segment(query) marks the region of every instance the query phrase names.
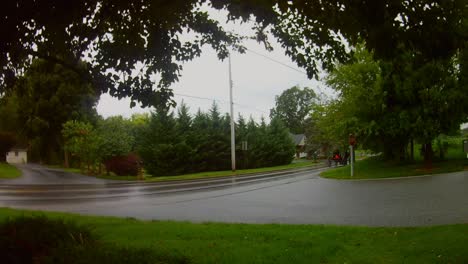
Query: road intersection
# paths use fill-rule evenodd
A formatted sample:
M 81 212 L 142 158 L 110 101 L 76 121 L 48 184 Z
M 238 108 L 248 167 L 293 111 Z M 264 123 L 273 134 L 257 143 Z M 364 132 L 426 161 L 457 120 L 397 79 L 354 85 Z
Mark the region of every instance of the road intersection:
M 378 180 L 330 180 L 319 177 L 320 169 L 312 169 L 272 173 L 267 174 L 187 181 L 141 183 L 135 182 L 119 182 L 104 180 L 33 166 L 33 171 L 29 166 L 19 167 L 31 177 L 47 177 L 46 181 L 41 185 L 39 180 L 20 183 L 9 180 L 0 180 L 0 206 L 6 207 L 41 210 L 71 212 L 90 215 L 100 215 L 163 220 L 176 220 L 200 222 L 285 223 L 292 224 L 326 224 L 380 226 L 415 226 L 468 223 L 468 171 L 440 175 Z M 55 173 L 60 175 L 58 184 L 49 182 Z

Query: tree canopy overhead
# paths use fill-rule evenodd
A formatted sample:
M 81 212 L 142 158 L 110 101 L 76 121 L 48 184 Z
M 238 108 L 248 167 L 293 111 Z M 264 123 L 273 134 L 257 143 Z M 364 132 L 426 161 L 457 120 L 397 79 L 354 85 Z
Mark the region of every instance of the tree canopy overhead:
M 131 97 L 132 101 L 138 101 L 145 105 L 167 105 L 172 94 L 168 87 L 178 79 L 181 63 L 192 59 L 200 54 L 202 45 L 207 44 L 212 46 L 218 53 L 219 58 L 224 58 L 228 55 L 227 45 L 235 45 L 239 39 L 232 34 L 224 32 L 217 22 L 209 18 L 207 12 L 200 10 L 201 1 L 188 1 L 184 0 L 170 1 L 161 0 L 157 1 L 79 0 L 66 1 L 58 0 L 41 0 L 36 1 L 20 0 L 6 2 L 0 12 L 1 31 L 2 39 L 0 45 L 1 84 L 3 89 L 10 87 L 15 80 L 31 63 L 34 56 L 61 64 L 80 73 L 82 77 L 91 79 L 101 92 L 107 92 L 116 97 Z M 180 38 L 184 32 L 196 33 L 191 41 L 184 41 Z M 86 70 L 81 70 L 76 67 L 80 59 L 87 62 Z
M 0 93 L 14 82 L 30 64 L 33 57 L 47 59 L 80 72 L 83 78 L 89 78 L 101 92 L 107 92 L 116 97 L 131 97 L 133 103 L 138 100 L 143 106 L 172 104 L 170 85 L 177 81 L 182 63 L 200 55 L 201 47 L 206 44 L 213 47 L 221 60 L 227 56 L 229 46 L 242 50 L 240 37 L 226 31 L 201 8 L 204 3 L 216 9 L 226 9 L 229 13 L 228 19 L 242 19 L 246 21 L 254 17 L 257 40 L 265 43 L 269 48 L 267 33 L 271 32 L 296 63 L 307 70 L 309 77 L 316 77 L 321 67 L 329 71 L 337 60 L 343 62 L 351 57 L 347 46 L 364 41 L 377 58 L 390 59 L 402 50 L 411 50 L 415 60 L 426 61 L 449 58 L 466 47 L 468 36 L 468 8 L 466 0 L 438 1 L 420 0 L 385 0 L 379 1 L 357 0 L 345 0 L 325 1 L 320 0 L 298 1 L 268 0 L 257 1 L 245 0 L 141 0 L 137 1 L 101 0 L 14 0 L 3 3 L 0 13 L 1 32 L 2 38 L 0 44 Z M 183 41 L 181 35 L 186 32 L 196 33 L 194 39 Z M 83 71 L 76 66 L 81 59 L 88 63 Z

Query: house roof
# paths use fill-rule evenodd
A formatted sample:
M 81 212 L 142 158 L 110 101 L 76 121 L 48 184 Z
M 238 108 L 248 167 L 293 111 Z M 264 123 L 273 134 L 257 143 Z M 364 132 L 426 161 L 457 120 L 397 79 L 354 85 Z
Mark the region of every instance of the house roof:
M 303 139 L 305 142 L 305 138 L 306 138 L 304 134 L 294 134 L 290 133 L 290 135 L 296 146 L 297 145 L 303 145 Z
M 14 147 L 10 149 L 9 152 L 21 151 L 22 152 L 26 152 L 29 150 L 26 148 L 20 148 Z
M 28 147 L 27 144 L 22 144 L 20 143 L 14 146 L 9 150 L 10 152 L 13 151 L 28 151 Z

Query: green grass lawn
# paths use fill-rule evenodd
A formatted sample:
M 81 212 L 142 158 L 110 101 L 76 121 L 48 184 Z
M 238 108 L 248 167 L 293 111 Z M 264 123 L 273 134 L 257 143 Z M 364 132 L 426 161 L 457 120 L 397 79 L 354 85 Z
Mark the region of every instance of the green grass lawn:
M 61 165 L 45 165 L 48 167 L 54 169 L 59 169 L 67 172 L 76 173 L 82 173 L 80 169 L 76 168 L 65 168 Z
M 0 163 L 0 179 L 9 179 L 16 178 L 20 176 L 21 176 L 21 171 L 19 170 L 15 167 L 6 163 Z
M 232 224 L 210 223 L 196 224 L 185 222 L 155 221 L 143 221 L 106 217 L 95 217 L 58 213 L 44 213 L 0 208 L 0 221 L 8 217 L 24 215 L 45 215 L 52 218 L 72 219 L 81 224 L 91 225 L 104 242 L 113 243 L 119 246 L 134 248 L 148 248 L 161 253 L 178 253 L 189 258 L 192 263 L 468 263 L 468 225 L 451 225 L 431 227 L 405 228 L 383 228 L 327 226 L 322 225 Z
M 321 175 L 326 178 L 345 179 L 365 179 L 384 178 L 412 176 L 454 172 L 459 171 L 468 170 L 468 160 L 460 145 L 454 145 L 449 148 L 443 161 L 435 159 L 430 169 L 424 163 L 420 154 L 415 151 L 415 161 L 412 163 L 400 164 L 393 162 L 384 161 L 379 157 L 373 157 L 362 160 L 356 161 L 355 166 L 355 176 L 352 178 L 350 176 L 350 165 L 346 166 L 335 168 L 322 172 Z
M 228 171 L 224 171 L 204 172 L 189 174 L 173 176 L 164 176 L 152 177 L 151 175 L 145 174 L 145 181 L 151 182 L 158 181 L 181 180 L 188 180 L 206 178 L 221 177 L 238 175 L 247 174 L 278 171 L 290 169 L 310 167 L 319 166 L 324 163 L 307 160 L 308 161 L 303 161 L 286 165 L 270 167 L 263 168 L 249 169 L 237 170 L 236 172 Z M 117 180 L 137 180 L 137 176 L 128 176 L 106 175 L 96 176 L 99 178 Z
M 424 163 L 420 162 L 409 164 L 396 164 L 392 162 L 386 162 L 376 157 L 362 160 L 355 163 L 355 170 L 354 177 L 350 177 L 350 165 L 346 166 L 335 168 L 322 172 L 321 176 L 326 178 L 345 179 L 368 179 L 383 178 L 402 177 L 422 175 L 444 173 L 460 171 L 468 169 L 468 160 L 462 160 L 462 159 L 434 162 L 431 169 L 425 167 Z

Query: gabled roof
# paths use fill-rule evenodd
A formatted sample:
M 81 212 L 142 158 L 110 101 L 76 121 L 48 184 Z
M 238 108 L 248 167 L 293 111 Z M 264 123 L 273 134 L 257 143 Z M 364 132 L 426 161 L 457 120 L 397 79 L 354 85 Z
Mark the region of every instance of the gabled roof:
M 22 152 L 26 152 L 29 150 L 26 148 L 20 148 L 15 147 L 11 148 L 8 152 L 13 152 L 17 151 Z
M 299 145 L 303 145 L 300 143 L 304 143 L 305 142 L 305 138 L 306 138 L 304 134 L 294 134 L 290 133 L 290 135 L 296 146 Z
M 18 144 L 17 144 L 14 146 L 9 150 L 10 152 L 13 151 L 28 151 L 29 148 L 28 148 L 27 144 L 24 144 L 20 143 Z

